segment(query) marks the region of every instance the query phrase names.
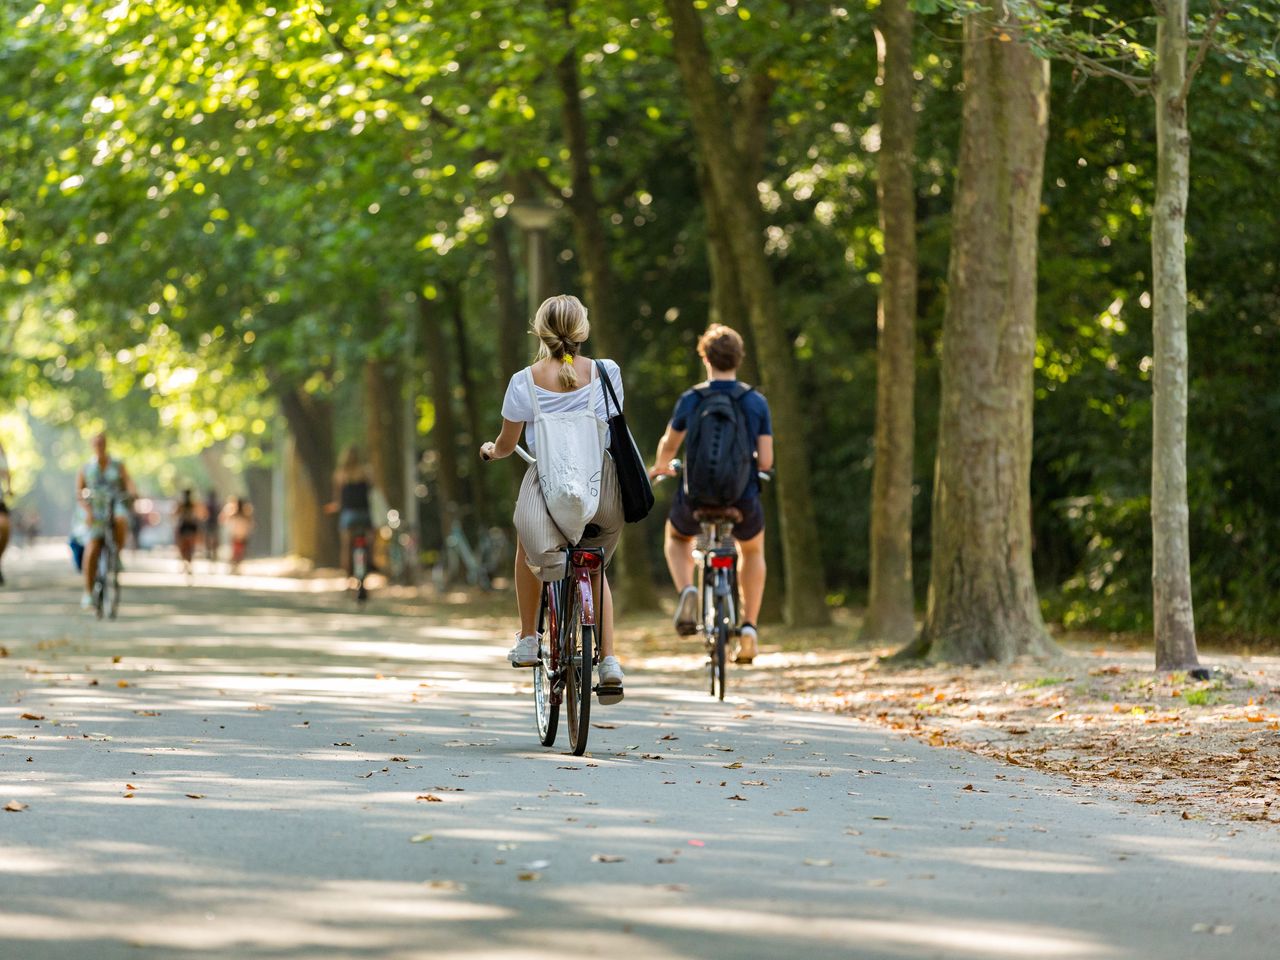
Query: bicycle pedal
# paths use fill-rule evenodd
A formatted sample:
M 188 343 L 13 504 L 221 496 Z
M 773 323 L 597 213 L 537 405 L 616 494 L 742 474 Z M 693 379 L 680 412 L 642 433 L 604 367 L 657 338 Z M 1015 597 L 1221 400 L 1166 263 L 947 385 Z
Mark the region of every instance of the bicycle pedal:
M 677 624 L 676 629 L 679 636 L 691 636 L 698 633 L 698 628 L 697 624 Z
M 596 693 L 598 701 L 603 705 L 610 705 L 618 703 L 624 699 L 624 687 L 620 685 L 619 686 L 607 687 L 602 688 L 598 685 L 593 689 Z

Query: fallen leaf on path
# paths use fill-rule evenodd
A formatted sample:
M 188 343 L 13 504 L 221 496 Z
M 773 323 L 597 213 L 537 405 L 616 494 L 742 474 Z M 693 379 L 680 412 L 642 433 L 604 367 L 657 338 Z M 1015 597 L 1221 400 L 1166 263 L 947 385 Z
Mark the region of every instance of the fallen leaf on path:
M 673 864 L 677 862 L 676 858 L 670 857 L 661 857 L 656 859 L 657 864 Z
M 443 890 L 454 892 L 458 892 L 465 891 L 466 885 L 457 881 L 449 880 L 428 880 L 425 885 L 432 889 Z
M 883 858 L 897 858 L 897 855 L 890 852 L 874 848 L 867 848 L 863 851 L 868 855 Z
M 656 754 L 649 754 L 647 753 L 642 755 L 642 759 L 649 760 L 660 760 L 664 759 L 663 756 Z
M 526 881 L 530 882 L 540 880 L 542 876 L 541 872 L 531 871 L 518 873 L 517 878 L 520 881 Z
M 127 783 L 125 790 L 134 790 L 141 789 L 134 785 Z
M 736 794 L 725 798 L 732 801 L 745 801 L 748 799 L 746 797 Z
M 805 858 L 804 865 L 808 866 L 823 867 L 829 867 L 833 866 L 833 861 L 829 859 Z
M 438 786 L 431 788 L 438 792 L 465 792 L 465 788 L 453 786 Z
M 672 733 L 668 733 L 659 738 L 659 740 L 666 741 L 672 741 L 677 740 L 680 738 Z
M 740 783 L 746 786 L 766 786 L 765 782 L 761 780 L 745 780 Z
M 600 723 L 592 722 L 591 726 L 598 729 L 617 729 L 617 726 L 614 724 L 604 723 Z
M 266 704 L 254 704 L 247 708 L 250 711 L 262 712 L 273 711 L 276 707 Z
M 797 807 L 795 808 L 791 808 L 793 812 L 808 812 L 808 807 Z
M 884 821 L 889 821 L 891 818 L 888 816 L 878 815 L 874 815 L 869 818 L 873 820 Z
M 121 679 L 116 682 L 116 686 L 119 688 L 126 688 L 130 686 L 130 684 L 128 681 Z
M 337 742 L 333 743 L 334 746 L 339 747 L 348 747 L 352 746 L 352 743 L 343 741 L 345 742 Z
M 428 802 L 439 803 L 444 802 L 441 798 L 433 794 L 418 795 L 415 799 Z
M 743 763 L 740 761 L 736 761 L 723 765 L 723 768 L 734 770 L 743 768 Z
M 373 774 L 372 770 L 370 772 L 362 774 L 355 775 L 355 778 L 364 779 L 371 778 Z
M 626 858 L 624 856 L 609 854 L 604 854 L 596 853 L 591 856 L 592 862 L 603 863 L 615 863 L 624 862 Z
M 143 717 L 157 717 L 161 716 L 160 711 L 148 710 L 133 710 L 134 714 Z
M 191 793 L 187 793 L 185 796 L 192 799 L 204 799 L 205 795 L 201 794 Z
M 401 756 L 394 756 L 389 758 L 389 762 L 407 762 L 409 758 Z
M 785 744 L 792 745 L 805 745 L 806 741 L 802 739 L 791 739 L 784 741 Z
M 433 835 L 429 833 L 421 833 L 423 834 L 418 834 L 410 838 L 410 843 L 419 843 L 431 841 L 433 839 Z
M 733 752 L 735 748 L 731 746 L 714 743 L 704 744 L 707 748 L 722 752 Z
M 28 712 L 20 715 L 20 719 L 33 721 L 46 719 L 43 715 Z
M 21 812 L 28 809 L 28 805 L 15 800 L 6 804 L 3 809 L 7 812 Z

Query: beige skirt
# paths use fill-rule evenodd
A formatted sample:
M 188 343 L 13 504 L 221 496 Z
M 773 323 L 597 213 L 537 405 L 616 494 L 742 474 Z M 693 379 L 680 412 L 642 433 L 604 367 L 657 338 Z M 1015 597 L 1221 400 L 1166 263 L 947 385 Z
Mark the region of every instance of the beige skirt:
M 524 548 L 527 565 L 541 581 L 552 581 L 565 576 L 565 558 L 563 552 L 567 544 L 551 518 L 538 484 L 536 466 L 530 464 L 523 479 L 514 511 L 513 522 L 520 542 Z M 601 531 L 595 536 L 585 536 L 581 542 L 582 547 L 603 547 L 607 564 L 615 550 L 624 522 L 615 464 L 606 454 L 602 471 L 599 506 L 591 521 Z

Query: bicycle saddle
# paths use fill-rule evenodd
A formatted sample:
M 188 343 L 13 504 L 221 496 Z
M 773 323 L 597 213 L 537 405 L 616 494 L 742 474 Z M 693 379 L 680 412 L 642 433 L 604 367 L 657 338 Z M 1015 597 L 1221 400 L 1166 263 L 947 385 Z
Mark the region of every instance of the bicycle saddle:
M 735 507 L 724 507 L 722 508 L 703 508 L 695 510 L 693 514 L 695 520 L 702 522 L 720 522 L 739 523 L 744 519 L 741 511 Z

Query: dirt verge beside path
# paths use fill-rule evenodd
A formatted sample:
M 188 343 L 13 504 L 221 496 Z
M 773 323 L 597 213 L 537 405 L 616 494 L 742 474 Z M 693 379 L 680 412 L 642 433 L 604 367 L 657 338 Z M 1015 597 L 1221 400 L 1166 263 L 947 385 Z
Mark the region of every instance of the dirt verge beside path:
M 1280 656 L 1202 654 L 1202 661 L 1215 669 L 1210 681 L 1195 681 L 1180 673 L 1154 674 L 1150 650 L 1116 637 L 1069 637 L 1060 641 L 1064 655 L 1054 661 L 973 668 L 941 666 L 885 667 L 878 661 L 889 649 L 855 643 L 855 625 L 843 624 L 841 630 L 767 632 L 755 665 L 731 668 L 729 691 L 842 714 L 905 733 L 933 745 L 956 747 L 1009 763 L 1067 776 L 1076 783 L 1103 787 L 1113 796 L 1179 813 L 1182 817 L 1280 823 Z M 702 684 L 702 657 L 693 652 L 692 641 L 673 637 L 668 622 L 636 621 L 622 624 L 620 640 L 633 665 L 689 673 L 691 683 Z

